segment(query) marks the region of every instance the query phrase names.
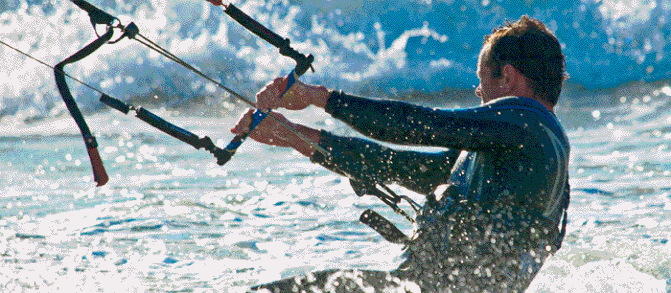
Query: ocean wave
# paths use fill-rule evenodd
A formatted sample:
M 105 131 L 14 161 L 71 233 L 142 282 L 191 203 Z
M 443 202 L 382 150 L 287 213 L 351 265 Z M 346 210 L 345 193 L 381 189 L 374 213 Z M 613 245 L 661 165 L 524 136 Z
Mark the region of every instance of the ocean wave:
M 299 52 L 316 55 L 315 72 L 302 77 L 306 82 L 316 83 L 358 94 L 399 98 L 414 93 L 427 93 L 424 97 L 455 89 L 473 89 L 478 82 L 475 73 L 476 60 L 483 37 L 496 27 L 525 13 L 542 20 L 558 35 L 566 55 L 571 84 L 588 89 L 613 88 L 632 82 L 652 82 L 671 78 L 671 73 L 661 69 L 671 65 L 667 52 L 671 43 L 670 5 L 663 1 L 590 1 L 493 1 L 489 0 L 403 1 L 337 1 L 319 2 L 295 1 L 236 1 L 238 7 L 280 35 L 288 37 Z M 204 1 L 100 1 L 91 3 L 118 17 L 123 24 L 135 22 L 144 35 L 222 83 L 250 97 L 266 82 L 289 71 L 294 65 L 292 60 L 280 56 L 277 50 L 245 30 L 217 8 Z M 84 61 L 65 67 L 68 73 L 120 99 L 177 108 L 198 107 L 199 101 L 208 100 L 224 110 L 223 103 L 232 103 L 229 97 L 215 86 L 135 42 L 124 40 L 117 44 L 105 46 Z M 86 14 L 66 0 L 27 1 L 9 0 L 0 5 L 0 39 L 50 64 L 57 63 L 96 38 Z M 0 117 L 29 110 L 46 117 L 62 104 L 54 82 L 52 70 L 0 45 L 4 59 L 0 66 Z M 98 94 L 69 79 L 74 95 L 86 114 L 106 108 L 97 100 Z

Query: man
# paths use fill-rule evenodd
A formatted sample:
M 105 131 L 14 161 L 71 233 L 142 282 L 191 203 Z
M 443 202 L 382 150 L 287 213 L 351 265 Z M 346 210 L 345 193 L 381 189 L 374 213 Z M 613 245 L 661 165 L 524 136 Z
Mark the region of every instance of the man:
M 266 119 L 249 135 L 252 139 L 271 145 L 292 147 L 315 162 L 341 174 L 381 182 L 393 182 L 428 196 L 424 208 L 417 219 L 418 227 L 412 242 L 406 247 L 405 260 L 398 269 L 390 272 L 352 270 L 319 272 L 300 278 L 291 278 L 260 286 L 272 290 L 321 290 L 343 292 L 362 290 L 368 286 L 380 291 L 393 288 L 411 290 L 414 284 L 424 292 L 520 292 L 526 289 L 548 255 L 559 249 L 564 234 L 569 196 L 568 176 L 569 142 L 554 112 L 564 79 L 564 59 L 558 39 L 539 21 L 525 16 L 514 23 L 507 23 L 486 37 L 478 59 L 477 73 L 480 83 L 474 92 L 483 101 L 481 106 L 464 109 L 433 109 L 396 101 L 372 100 L 297 82 L 279 99 L 287 81 L 280 78 L 266 86 L 257 96 L 257 105 L 263 109 L 285 108 L 297 111 L 311 105 L 318 107 L 367 136 L 378 140 L 404 145 L 443 147 L 445 151 L 432 153 L 394 150 L 364 139 L 342 137 L 287 121 L 279 114 L 273 114 L 328 151 L 325 155 L 272 119 Z M 236 134 L 247 133 L 251 120 L 250 110 L 231 131 Z

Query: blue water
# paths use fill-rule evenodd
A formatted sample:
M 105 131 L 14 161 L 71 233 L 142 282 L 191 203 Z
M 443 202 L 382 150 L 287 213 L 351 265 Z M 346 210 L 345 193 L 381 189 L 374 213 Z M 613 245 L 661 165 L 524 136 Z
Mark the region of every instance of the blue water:
M 377 209 L 409 233 L 411 225 L 374 199 L 356 197 L 345 179 L 318 167 L 291 150 L 246 143 L 226 167 L 217 166 L 213 157 L 156 131 L 134 118 L 110 111 L 97 101 L 98 94 L 72 81 L 68 81 L 97 139 L 111 182 L 96 189 L 85 150 L 76 127 L 57 93 L 52 70 L 0 45 L 0 226 L 0 290 L 10 292 L 244 291 L 247 286 L 313 270 L 331 268 L 389 269 L 396 267 L 401 247 L 388 243 L 356 219 L 367 207 Z M 545 21 L 562 41 L 570 77 L 556 112 L 567 129 L 572 145 L 571 171 L 572 199 L 567 237 L 562 249 L 546 263 L 528 292 L 671 292 L 671 194 L 671 109 L 669 73 L 671 33 L 671 4 L 666 1 L 490 1 L 296 1 L 234 2 L 237 6 L 283 36 L 289 36 L 295 49 L 316 55 L 315 71 L 301 79 L 357 94 L 406 99 L 435 106 L 476 105 L 472 90 L 476 86 L 475 63 L 483 35 L 507 19 L 513 20 L 525 13 Z M 200 1 L 91 1 L 125 22 L 135 21 L 143 35 L 250 98 L 264 83 L 294 67 L 292 60 L 278 57 L 277 50 L 252 36 L 217 8 Z M 123 100 L 138 104 L 197 134 L 211 136 L 220 147 L 233 137 L 228 131 L 243 107 L 223 92 L 132 40 L 105 46 L 85 61 L 66 67 L 67 72 Z M 87 16 L 68 1 L 8 1 L 0 3 L 0 39 L 54 65 L 95 38 Z M 317 110 L 298 113 L 287 113 L 290 119 L 345 135 L 353 132 Z M 395 186 L 394 190 L 420 201 L 422 197 Z

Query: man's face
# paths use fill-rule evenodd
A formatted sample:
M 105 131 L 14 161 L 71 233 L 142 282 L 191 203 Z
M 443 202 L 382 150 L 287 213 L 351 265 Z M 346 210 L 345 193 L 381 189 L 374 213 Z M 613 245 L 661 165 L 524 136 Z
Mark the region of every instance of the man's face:
M 501 86 L 502 76 L 498 78 L 493 78 L 491 67 L 484 65 L 483 57 L 486 52 L 489 48 L 489 46 L 485 46 L 480 53 L 478 60 L 477 69 L 476 73 L 480 81 L 480 83 L 475 90 L 475 94 L 480 98 L 483 104 L 491 101 L 498 98 L 507 95 L 503 91 Z

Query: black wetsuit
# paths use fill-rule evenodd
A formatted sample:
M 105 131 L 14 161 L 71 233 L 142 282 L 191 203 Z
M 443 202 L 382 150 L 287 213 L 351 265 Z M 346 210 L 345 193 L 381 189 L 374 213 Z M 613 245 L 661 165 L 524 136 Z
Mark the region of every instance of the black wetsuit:
M 524 290 L 540 268 L 546 256 L 558 248 L 563 237 L 562 219 L 569 202 L 568 172 L 569 142 L 556 116 L 536 100 L 520 97 L 505 97 L 477 107 L 461 109 L 434 109 L 396 101 L 373 100 L 334 92 L 328 101 L 325 111 L 368 137 L 395 144 L 417 146 L 442 147 L 446 151 L 426 152 L 392 149 L 366 139 L 341 137 L 323 131 L 320 145 L 331 152 L 330 158 L 316 152 L 312 161 L 351 178 L 364 178 L 381 182 L 393 182 L 427 196 L 427 202 L 418 220 L 419 225 L 413 243 L 406 247 L 406 260 L 398 269 L 387 274 L 369 271 L 347 271 L 357 275 L 364 283 L 377 287 L 401 286 L 404 281 L 416 282 L 424 291 L 482 292 L 486 290 L 499 292 Z M 321 286 L 335 271 L 314 273 L 317 278 L 310 286 Z M 442 193 L 433 194 L 439 186 Z M 289 288 L 268 286 L 267 288 Z

